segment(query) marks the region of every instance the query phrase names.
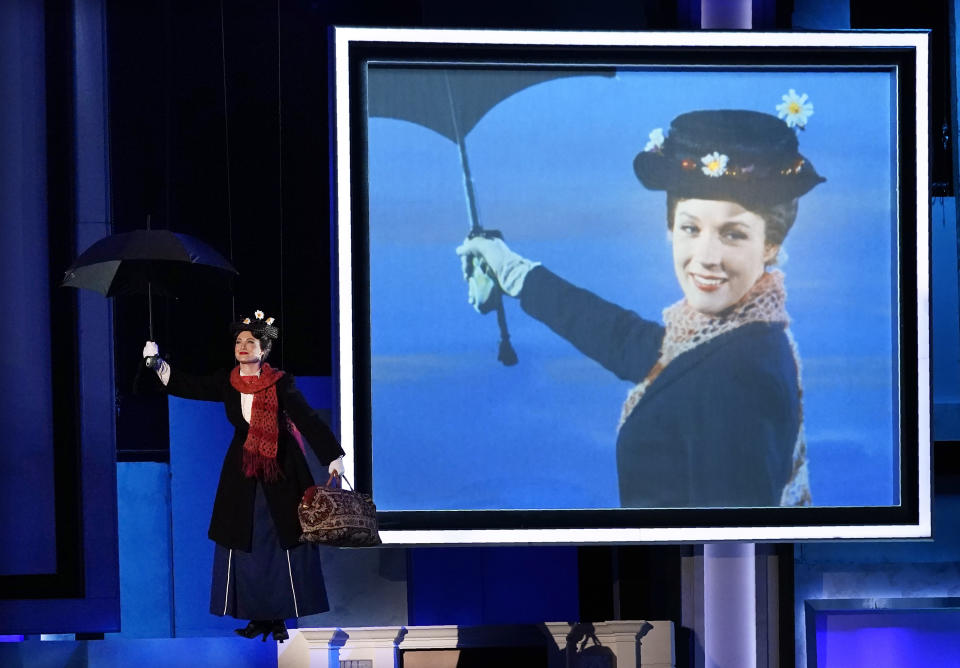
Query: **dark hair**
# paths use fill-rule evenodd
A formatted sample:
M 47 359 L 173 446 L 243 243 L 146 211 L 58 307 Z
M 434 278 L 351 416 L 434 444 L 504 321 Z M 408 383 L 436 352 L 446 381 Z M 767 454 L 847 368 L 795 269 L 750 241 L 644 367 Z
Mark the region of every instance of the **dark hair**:
M 261 357 L 261 362 L 265 361 L 271 352 L 273 343 L 273 339 L 266 337 L 258 337 L 261 347 L 262 354 Z
M 754 205 L 748 209 L 762 218 L 765 223 L 765 242 L 774 245 L 781 245 L 796 220 L 798 209 L 798 197 L 791 200 L 773 205 Z M 678 203 L 686 198 L 667 192 L 667 225 L 669 230 L 673 229 L 675 211 Z

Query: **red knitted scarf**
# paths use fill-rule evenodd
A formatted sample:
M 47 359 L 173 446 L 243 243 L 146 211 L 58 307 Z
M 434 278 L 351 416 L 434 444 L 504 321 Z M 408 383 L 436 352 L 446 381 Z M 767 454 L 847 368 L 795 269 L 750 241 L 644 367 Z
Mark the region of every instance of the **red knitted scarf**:
M 250 424 L 243 451 L 242 470 L 247 477 L 257 477 L 270 482 L 276 481 L 280 476 L 280 470 L 276 460 L 277 454 L 279 430 L 278 414 L 279 410 L 276 385 L 285 372 L 273 368 L 267 364 L 263 364 L 259 376 L 241 376 L 237 365 L 230 374 L 230 383 L 238 392 L 254 395 L 252 405 Z

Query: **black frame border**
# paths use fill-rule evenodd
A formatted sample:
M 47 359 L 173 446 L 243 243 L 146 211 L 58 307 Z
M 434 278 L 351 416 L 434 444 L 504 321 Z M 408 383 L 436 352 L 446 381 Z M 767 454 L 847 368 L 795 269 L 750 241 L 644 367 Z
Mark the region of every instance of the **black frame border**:
M 410 511 L 378 511 L 380 529 L 397 531 L 448 530 L 728 528 L 746 530 L 775 527 L 920 526 L 919 449 L 933 444 L 919 444 L 919 400 L 916 385 L 904 386 L 903 379 L 917 379 L 919 364 L 917 357 L 917 214 L 919 197 L 916 185 L 917 134 L 916 115 L 917 50 L 911 46 L 643 46 L 545 45 L 483 43 L 376 41 L 358 39 L 347 43 L 350 127 L 351 249 L 353 328 L 353 395 L 356 476 L 361 490 L 372 491 L 373 436 L 371 432 L 370 375 L 369 262 L 366 154 L 365 67 L 368 62 L 391 63 L 524 64 L 591 68 L 645 66 L 668 67 L 757 68 L 779 67 L 894 70 L 897 82 L 897 129 L 899 157 L 897 246 L 899 255 L 899 346 L 900 505 L 863 507 L 606 509 Z M 931 281 L 928 250 L 927 282 Z M 804 539 L 791 536 L 776 541 Z

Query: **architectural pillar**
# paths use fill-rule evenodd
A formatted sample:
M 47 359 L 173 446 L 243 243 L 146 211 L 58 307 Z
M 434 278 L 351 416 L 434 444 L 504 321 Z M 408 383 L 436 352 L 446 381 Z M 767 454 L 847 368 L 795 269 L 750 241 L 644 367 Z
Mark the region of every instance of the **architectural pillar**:
M 701 0 L 701 29 L 725 29 L 729 30 L 740 29 L 752 29 L 752 0 Z
M 722 543 L 704 545 L 704 648 L 705 664 L 707 668 L 757 668 L 756 621 L 756 580 L 755 545 L 751 543 Z

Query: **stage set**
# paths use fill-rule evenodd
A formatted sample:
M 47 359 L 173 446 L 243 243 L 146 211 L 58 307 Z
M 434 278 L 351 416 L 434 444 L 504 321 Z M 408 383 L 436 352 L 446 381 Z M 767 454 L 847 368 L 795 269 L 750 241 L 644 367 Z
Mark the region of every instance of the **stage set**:
M 862 0 L 685 0 L 633 3 L 488 3 L 471 8 L 436 0 L 154 0 L 11 0 L 0 7 L 2 262 L 7 434 L 0 452 L 0 666 L 277 666 L 285 668 L 858 668 L 960 667 L 960 303 L 958 299 L 957 1 L 887 11 Z M 376 503 L 380 544 L 365 547 L 316 544 L 302 538 L 296 510 L 307 487 L 340 477 Z

